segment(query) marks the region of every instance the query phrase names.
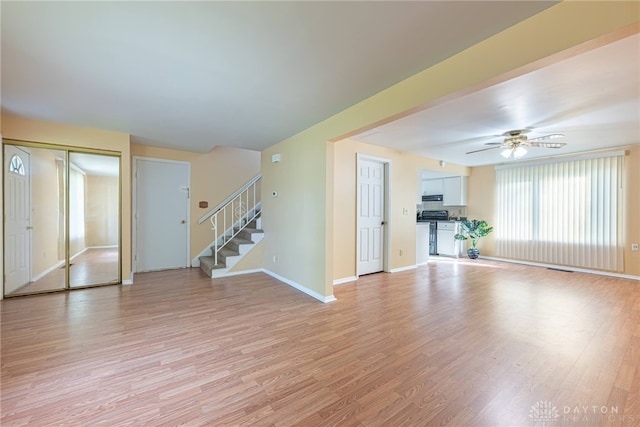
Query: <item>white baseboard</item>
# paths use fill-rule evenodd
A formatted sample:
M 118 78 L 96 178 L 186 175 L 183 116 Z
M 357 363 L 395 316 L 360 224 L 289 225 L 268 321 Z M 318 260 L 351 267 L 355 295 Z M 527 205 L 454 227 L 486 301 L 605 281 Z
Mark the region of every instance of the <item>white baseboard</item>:
M 57 263 L 48 269 L 35 276 L 31 278 L 31 281 L 34 282 L 40 279 L 46 275 L 57 269 L 63 267 L 61 266 L 65 265 L 65 262 L 66 261 L 62 260 Z
M 336 301 L 336 298 L 332 295 L 326 297 L 295 282 L 285 278 L 269 270 L 263 268 L 263 272 L 280 281 L 287 284 L 304 293 L 324 303 Z
M 392 269 L 388 272 L 393 273 L 394 273 L 406 271 L 415 269 L 418 267 L 415 265 L 411 265 L 409 266 L 401 267 L 393 269 Z
M 122 285 L 133 285 L 134 281 L 134 273 L 135 272 L 131 271 L 129 279 L 123 279 L 122 281 Z
M 229 271 L 224 274 L 224 276 L 220 277 L 215 277 L 212 279 L 220 279 L 226 277 L 240 275 L 250 274 L 260 272 L 264 272 L 264 269 L 260 268 L 256 269 L 243 270 L 230 272 Z
M 346 277 L 334 280 L 333 283 L 334 286 L 351 282 L 356 281 L 359 279 L 355 276 L 348 276 L 350 277 Z
M 540 263 L 521 260 L 508 259 L 496 257 L 480 256 L 481 259 L 484 259 L 517 264 L 563 270 L 606 276 L 627 279 L 640 281 L 640 276 L 630 275 L 611 272 L 601 271 L 561 265 Z

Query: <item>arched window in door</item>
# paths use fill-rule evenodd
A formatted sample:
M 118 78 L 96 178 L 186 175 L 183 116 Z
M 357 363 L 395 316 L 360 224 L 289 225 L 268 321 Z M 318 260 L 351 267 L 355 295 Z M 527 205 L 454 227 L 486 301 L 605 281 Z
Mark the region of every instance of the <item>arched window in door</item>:
M 25 170 L 23 162 L 21 158 L 17 155 L 13 155 L 10 161 L 9 168 L 9 172 L 24 176 L 25 174 Z

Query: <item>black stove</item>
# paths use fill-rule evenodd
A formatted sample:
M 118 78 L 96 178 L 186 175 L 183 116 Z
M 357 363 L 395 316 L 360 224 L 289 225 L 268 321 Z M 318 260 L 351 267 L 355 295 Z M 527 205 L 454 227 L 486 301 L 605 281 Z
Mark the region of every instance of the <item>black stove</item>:
M 420 217 L 420 221 L 426 222 L 428 221 L 430 222 L 429 227 L 430 231 L 429 238 L 429 255 L 437 255 L 437 221 L 444 221 L 448 220 L 449 215 L 447 210 L 422 210 Z
M 449 216 L 449 214 L 447 210 L 423 210 L 421 213 L 421 220 L 424 221 L 429 221 L 438 220 L 442 221 L 444 220 L 448 220 Z

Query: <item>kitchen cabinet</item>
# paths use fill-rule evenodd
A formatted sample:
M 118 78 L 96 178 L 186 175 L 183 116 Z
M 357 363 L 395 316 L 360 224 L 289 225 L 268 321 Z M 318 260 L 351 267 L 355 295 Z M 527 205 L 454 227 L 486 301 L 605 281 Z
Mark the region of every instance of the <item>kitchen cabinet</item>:
M 437 224 L 437 243 L 438 255 L 455 257 L 457 258 L 461 256 L 462 252 L 462 248 L 461 241 L 455 239 L 454 236 L 459 230 L 460 222 L 438 222 Z
M 432 179 L 428 180 L 422 180 L 422 195 L 439 195 L 443 194 L 443 179 Z
M 422 265 L 428 263 L 429 253 L 430 229 L 430 222 L 421 222 L 417 223 L 416 230 L 416 265 Z
M 464 176 L 459 176 L 457 177 L 445 178 L 442 180 L 443 192 L 443 206 L 467 206 L 467 195 L 468 177 Z

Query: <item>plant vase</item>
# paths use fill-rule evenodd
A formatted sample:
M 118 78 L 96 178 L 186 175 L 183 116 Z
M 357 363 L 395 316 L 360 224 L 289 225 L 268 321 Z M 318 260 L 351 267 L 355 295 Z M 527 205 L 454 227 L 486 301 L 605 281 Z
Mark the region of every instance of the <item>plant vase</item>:
M 473 259 L 477 259 L 479 256 L 479 250 L 476 248 L 469 248 L 467 251 L 468 258 Z

